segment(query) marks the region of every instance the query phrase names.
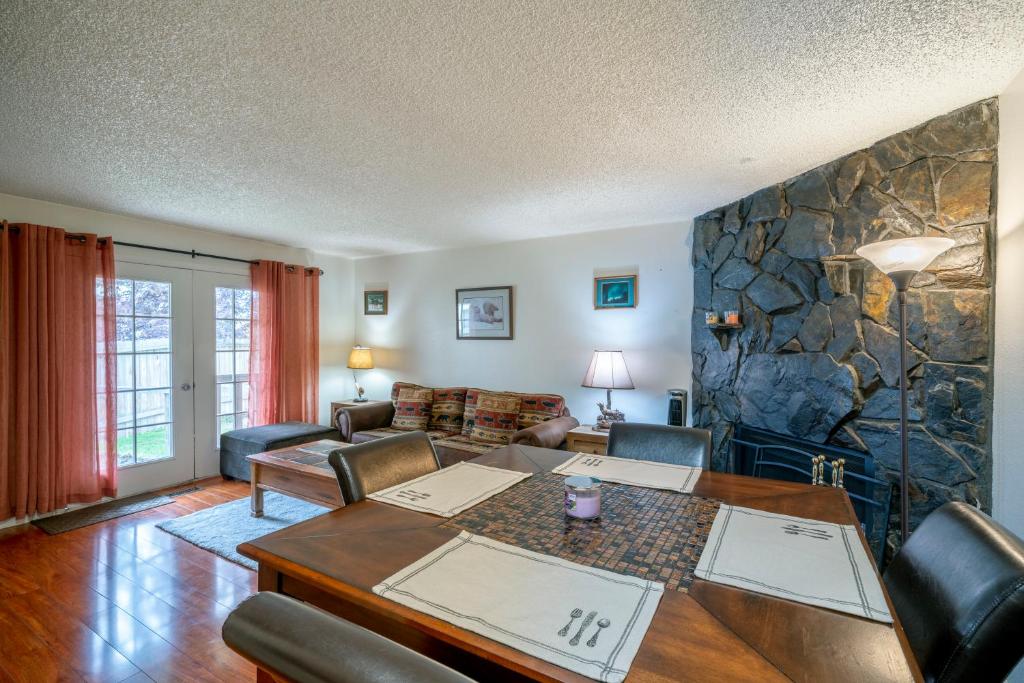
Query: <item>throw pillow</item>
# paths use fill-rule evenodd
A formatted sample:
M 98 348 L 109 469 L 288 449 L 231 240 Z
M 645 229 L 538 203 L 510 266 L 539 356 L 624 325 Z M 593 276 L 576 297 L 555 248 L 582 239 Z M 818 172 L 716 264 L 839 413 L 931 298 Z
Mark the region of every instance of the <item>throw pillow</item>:
M 395 406 L 395 412 L 391 428 L 407 431 L 426 430 L 430 419 L 433 399 L 433 389 L 426 389 L 403 388 L 399 391 Z
M 520 397 L 496 393 L 480 392 L 477 399 L 471 438 L 474 441 L 489 443 L 508 444 L 512 436 L 518 429 L 518 418 L 520 407 Z
M 433 404 L 428 429 L 446 432 L 450 434 L 458 434 L 462 432 L 466 400 L 467 389 L 463 387 L 433 389 Z
M 397 402 L 400 391 L 405 388 L 416 389 L 423 389 L 427 388 L 416 384 L 405 382 L 396 381 L 393 384 L 390 397 L 393 403 Z
M 522 394 L 519 418 L 519 426 L 521 430 L 560 416 L 564 410 L 565 404 L 564 398 L 558 395 L 548 394 Z
M 477 402 L 481 389 L 469 388 L 466 394 L 466 400 L 463 419 L 463 425 L 461 433 L 465 436 L 469 437 L 472 433 Z

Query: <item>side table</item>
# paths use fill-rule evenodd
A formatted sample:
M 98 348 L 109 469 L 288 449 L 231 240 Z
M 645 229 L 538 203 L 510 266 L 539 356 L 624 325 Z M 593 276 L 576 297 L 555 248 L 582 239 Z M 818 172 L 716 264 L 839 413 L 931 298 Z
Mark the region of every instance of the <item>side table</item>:
M 608 439 L 608 432 L 595 430 L 592 425 L 581 425 L 567 432 L 566 438 L 568 451 L 579 452 L 600 455 L 606 455 Z

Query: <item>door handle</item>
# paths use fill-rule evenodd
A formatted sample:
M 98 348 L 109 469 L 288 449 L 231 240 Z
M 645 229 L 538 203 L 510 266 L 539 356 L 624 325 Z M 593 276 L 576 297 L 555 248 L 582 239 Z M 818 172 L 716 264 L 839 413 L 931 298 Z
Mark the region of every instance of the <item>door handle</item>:
M 193 385 L 187 382 L 186 382 L 181 385 L 181 389 L 184 391 L 188 391 L 192 389 Z

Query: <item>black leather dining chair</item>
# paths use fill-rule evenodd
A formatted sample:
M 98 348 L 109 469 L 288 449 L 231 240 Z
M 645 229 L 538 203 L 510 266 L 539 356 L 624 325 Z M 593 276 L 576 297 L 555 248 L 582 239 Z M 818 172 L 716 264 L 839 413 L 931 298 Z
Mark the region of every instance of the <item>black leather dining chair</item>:
M 240 603 L 224 622 L 221 635 L 228 646 L 279 681 L 290 683 L 420 683 L 426 681 L 441 683 L 472 683 L 471 679 L 437 662 L 368 630 L 294 599 L 272 592 L 260 592 Z
M 336 474 L 344 501 L 348 505 L 362 500 L 369 494 L 393 486 L 440 469 L 438 457 L 428 436 L 422 430 L 388 437 L 334 450 L 329 454 L 328 460 Z
M 886 586 L 925 680 L 941 683 L 1003 681 L 1024 654 L 1024 542 L 976 508 L 960 502 L 950 502 L 932 512 L 912 534 L 890 564 L 884 575 Z
M 607 455 L 616 457 L 684 465 L 708 469 L 710 463 L 711 443 L 711 433 L 707 430 L 685 427 L 651 424 L 616 422 L 611 425 L 607 449 Z

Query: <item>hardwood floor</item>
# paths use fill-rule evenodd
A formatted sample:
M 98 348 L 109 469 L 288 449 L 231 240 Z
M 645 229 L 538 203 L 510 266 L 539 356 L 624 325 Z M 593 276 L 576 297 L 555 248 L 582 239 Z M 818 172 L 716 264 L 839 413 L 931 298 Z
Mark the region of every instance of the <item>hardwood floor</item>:
M 201 490 L 177 497 L 175 503 L 51 537 L 30 525 L 0 531 L 0 680 L 39 683 L 49 681 L 218 681 L 255 681 L 255 668 L 227 648 L 219 635 L 222 622 L 234 606 L 257 590 L 255 573 L 155 528 L 158 522 L 249 495 L 249 484 L 213 479 L 200 482 Z

